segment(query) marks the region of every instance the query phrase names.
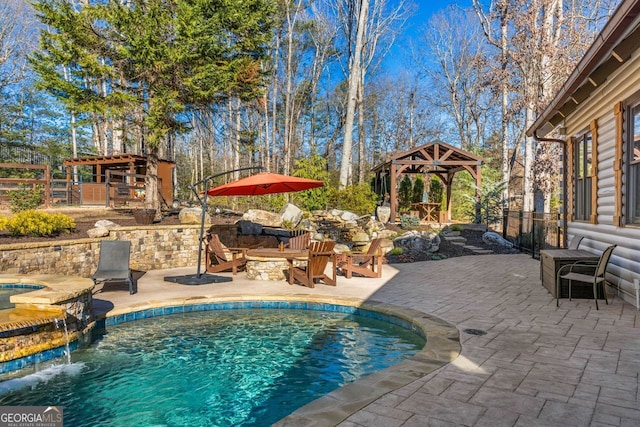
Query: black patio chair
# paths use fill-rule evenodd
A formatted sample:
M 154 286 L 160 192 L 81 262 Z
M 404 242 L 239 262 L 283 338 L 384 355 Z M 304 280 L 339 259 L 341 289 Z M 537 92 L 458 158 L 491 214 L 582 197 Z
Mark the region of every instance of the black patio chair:
M 130 241 L 119 241 L 103 240 L 100 244 L 100 249 L 98 266 L 97 270 L 92 277 L 94 284 L 103 283 L 103 287 L 106 282 L 126 282 L 128 286 L 130 295 L 134 293 L 133 282 L 133 278 L 129 264 L 130 260 Z

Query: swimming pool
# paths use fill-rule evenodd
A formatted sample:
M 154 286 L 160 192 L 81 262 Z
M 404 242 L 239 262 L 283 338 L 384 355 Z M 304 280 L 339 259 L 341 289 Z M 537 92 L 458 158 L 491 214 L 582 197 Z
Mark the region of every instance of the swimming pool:
M 162 316 L 108 327 L 91 347 L 73 352 L 71 365 L 61 366 L 24 378 L 10 380 L 0 384 L 0 405 L 65 405 L 65 425 L 269 425 L 303 405 L 349 382 L 407 359 L 422 348 L 424 340 L 406 328 L 383 320 L 379 314 L 351 308 L 350 312 L 278 309 L 231 309 Z

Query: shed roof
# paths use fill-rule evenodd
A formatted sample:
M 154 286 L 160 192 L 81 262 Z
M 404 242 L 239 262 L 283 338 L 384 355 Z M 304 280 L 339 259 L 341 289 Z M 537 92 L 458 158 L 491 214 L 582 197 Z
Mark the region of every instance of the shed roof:
M 83 157 L 81 158 L 65 159 L 63 163 L 64 166 L 96 165 L 98 164 L 103 165 L 121 165 L 131 163 L 143 164 L 146 163 L 147 157 L 143 156 L 131 154 L 118 154 L 120 155 L 99 156 Z M 159 159 L 159 162 L 168 163 L 175 163 L 170 161 Z

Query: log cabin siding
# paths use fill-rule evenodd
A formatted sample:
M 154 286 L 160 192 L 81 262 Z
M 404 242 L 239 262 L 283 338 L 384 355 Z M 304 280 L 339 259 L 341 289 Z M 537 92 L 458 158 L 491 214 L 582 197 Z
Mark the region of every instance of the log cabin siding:
M 640 92 L 640 50 L 636 50 L 628 62 L 591 94 L 590 98 L 578 107 L 565 121 L 568 138 L 578 135 L 588 129 L 593 120 L 597 120 L 598 127 L 597 144 L 597 170 L 598 174 L 597 205 L 597 224 L 572 221 L 570 216 L 567 226 L 568 235 L 585 235 L 581 248 L 599 253 L 612 244 L 618 245 L 613 254 L 607 272 L 608 281 L 622 290 L 621 296 L 631 303 L 635 305 L 635 291 L 633 285 L 634 279 L 640 278 L 640 227 L 624 224 L 626 184 L 624 174 L 627 164 L 623 164 L 622 175 L 617 177 L 614 166 L 616 158 L 616 141 L 619 133 L 616 124 L 615 106 Z M 618 224 L 619 211 L 623 216 Z M 572 177 L 568 177 L 568 182 L 573 183 Z M 625 148 L 627 143 L 625 134 Z

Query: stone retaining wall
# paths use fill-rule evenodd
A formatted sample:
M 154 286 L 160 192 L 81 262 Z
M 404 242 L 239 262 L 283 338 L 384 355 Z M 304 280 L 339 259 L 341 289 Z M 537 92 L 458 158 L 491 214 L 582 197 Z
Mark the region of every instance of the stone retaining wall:
M 89 277 L 96 271 L 101 240 L 131 240 L 131 250 L 130 265 L 132 269 L 143 271 L 180 267 L 196 266 L 198 254 L 200 225 L 182 225 L 180 226 L 151 226 L 119 227 L 111 229 L 109 236 L 102 238 L 93 238 L 63 241 L 0 245 L 0 272 L 19 274 L 56 274 Z

